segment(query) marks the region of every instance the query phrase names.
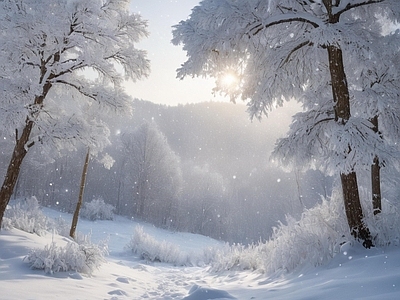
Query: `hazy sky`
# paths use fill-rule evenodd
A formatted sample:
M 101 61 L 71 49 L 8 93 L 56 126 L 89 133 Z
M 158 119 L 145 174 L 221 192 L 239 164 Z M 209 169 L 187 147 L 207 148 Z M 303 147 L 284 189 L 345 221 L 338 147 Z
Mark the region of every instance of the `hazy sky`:
M 128 84 L 128 91 L 133 97 L 158 103 L 173 105 L 180 103 L 197 102 L 213 100 L 214 101 L 228 101 L 228 98 L 216 97 L 212 94 L 213 81 L 200 78 L 187 78 L 180 80 L 176 78 L 176 70 L 186 59 L 186 55 L 180 46 L 175 46 L 171 44 L 172 34 L 172 26 L 187 18 L 190 14 L 193 7 L 197 5 L 200 1 L 196 0 L 132 0 L 131 5 L 131 11 L 136 12 L 141 14 L 143 18 L 148 20 L 149 26 L 150 36 L 137 46 L 138 48 L 147 50 L 149 59 L 151 60 L 151 74 L 149 78 L 133 83 Z

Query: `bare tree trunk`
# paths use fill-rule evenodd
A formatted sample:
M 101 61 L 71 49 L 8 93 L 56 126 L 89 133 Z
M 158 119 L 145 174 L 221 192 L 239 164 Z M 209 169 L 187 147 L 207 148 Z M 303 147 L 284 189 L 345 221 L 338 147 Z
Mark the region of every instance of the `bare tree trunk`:
M 344 203 L 347 219 L 350 229 L 352 235 L 363 242 L 364 247 L 369 248 L 373 245 L 369 230 L 363 222 L 363 214 L 358 189 L 357 177 L 355 172 L 351 171 L 349 174 L 340 174 L 342 186 Z M 351 116 L 350 107 L 350 98 L 344 66 L 342 52 L 339 46 L 333 45 L 327 46 L 329 58 L 329 67 L 330 69 L 333 97 L 335 104 L 335 120 L 344 126 Z M 349 154 L 352 150 L 349 144 Z
M 3 219 L 4 213 L 14 190 L 19 175 L 22 162 L 26 155 L 28 149 L 35 143 L 28 144 L 32 130 L 34 126 L 34 120 L 38 115 L 45 99 L 52 86 L 49 80 L 43 84 L 42 94 L 35 97 L 34 102 L 31 106 L 33 110 L 30 115 L 26 119 L 24 128 L 20 137 L 18 137 L 18 130 L 16 130 L 16 143 L 12 155 L 0 192 L 0 229 Z M 45 66 L 45 61 L 42 61 L 41 70 L 41 74 L 39 84 L 43 83 L 47 70 Z M 59 59 L 59 55 L 53 59 L 57 62 Z M 52 75 L 48 78 L 51 79 Z
M 79 214 L 83 201 L 84 190 L 86 181 L 87 171 L 89 163 L 90 155 L 90 149 L 88 148 L 86 156 L 82 173 L 81 178 L 80 188 L 78 200 L 73 217 L 73 218 L 70 231 L 70 237 L 75 238 L 76 229 L 78 221 L 79 215 Z
M 378 157 L 377 155 L 374 159 L 373 163 L 371 166 L 371 179 L 372 193 L 372 197 L 373 211 L 374 215 L 379 214 L 382 210 L 381 200 L 382 194 L 381 196 L 380 174 L 380 162 Z M 378 116 L 376 116 L 370 120 L 374 127 L 373 128 L 374 132 L 378 132 L 379 128 L 378 127 Z

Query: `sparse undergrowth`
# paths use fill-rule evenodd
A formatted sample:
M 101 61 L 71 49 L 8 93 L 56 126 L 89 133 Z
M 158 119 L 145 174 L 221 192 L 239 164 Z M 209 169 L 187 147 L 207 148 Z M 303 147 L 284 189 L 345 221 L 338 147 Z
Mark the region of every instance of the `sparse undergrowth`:
M 91 244 L 79 244 L 70 240 L 64 247 L 58 246 L 54 241 L 43 249 L 33 249 L 24 259 L 31 267 L 33 269 L 39 269 L 51 274 L 58 272 L 64 272 L 73 271 L 90 275 L 105 262 L 104 253 L 99 246 Z
M 8 206 L 5 212 L 2 224 L 2 228 L 7 229 L 16 228 L 30 233 L 34 233 L 40 236 L 44 234 L 48 229 L 52 227 L 51 221 L 45 216 L 41 210 L 36 197 L 32 196 L 27 198 L 19 199 L 12 201 Z
M 98 220 L 112 220 L 114 219 L 114 215 L 113 211 L 115 210 L 115 207 L 109 204 L 105 203 L 103 199 L 94 199 L 90 202 L 84 202 L 83 207 L 80 212 L 80 216 L 83 218 L 93 221 Z
M 189 259 L 188 255 L 182 252 L 178 247 L 171 243 L 164 241 L 159 241 L 154 238 L 148 234 L 144 232 L 143 227 L 137 226 L 134 231 L 133 235 L 129 243 L 125 247 L 126 250 L 129 250 L 138 255 L 142 259 L 153 262 L 161 262 L 170 263 L 176 265 L 189 265 Z
M 297 268 L 305 265 L 314 266 L 325 264 L 331 260 L 340 250 L 341 245 L 346 242 L 355 243 L 348 231 L 346 219 L 340 196 L 334 194 L 331 199 L 322 199 L 322 202 L 311 209 L 305 210 L 298 221 L 288 215 L 285 223 L 280 223 L 274 228 L 272 237 L 268 241 L 250 245 L 230 244 L 204 249 L 202 254 L 184 253 L 177 245 L 164 241 L 160 241 L 144 232 L 143 227 L 137 226 L 130 241 L 125 248 L 143 259 L 152 262 L 162 262 L 181 266 L 204 265 L 211 266 L 210 270 L 217 272 L 228 270 L 248 270 L 271 274 L 291 272 Z M 108 250 L 106 246 L 92 244 L 89 237 L 78 234 L 77 243 L 72 241 L 63 247 L 59 247 L 54 242 L 43 249 L 32 250 L 25 259 L 34 269 L 42 269 L 49 273 L 65 271 L 74 271 L 90 274 L 104 262 L 104 256 Z M 32 198 L 17 201 L 7 209 L 7 222 L 2 222 L 7 227 L 15 227 L 32 233 L 43 234 L 46 230 L 68 236 L 68 226 L 63 219 L 49 220 L 40 210 L 36 198 Z M 371 231 L 376 246 L 399 245 L 400 237 L 400 216 L 395 205 L 391 205 L 388 201 L 384 200 L 384 213 L 375 216 L 372 211 L 367 214 L 365 221 Z
M 345 243 L 356 243 L 348 231 L 348 226 L 340 195 L 334 194 L 331 199 L 322 199 L 322 202 L 311 209 L 305 210 L 299 221 L 288 215 L 285 224 L 281 222 L 274 228 L 272 237 L 268 241 L 250 245 L 235 244 L 231 245 L 227 244 L 221 246 L 204 249 L 202 257 L 193 257 L 193 254 L 183 253 L 173 245 L 163 241 L 158 241 L 144 232 L 142 227 L 137 227 L 127 248 L 144 259 L 151 261 L 156 261 L 176 264 L 195 265 L 189 262 L 203 262 L 211 267 L 211 271 L 218 272 L 228 270 L 250 270 L 270 274 L 289 273 L 302 266 L 316 266 L 328 263 L 336 254 L 340 253 L 341 246 Z M 390 244 L 399 245 L 400 229 L 400 216 L 394 206 L 385 201 L 385 214 L 376 216 L 371 212 L 365 220 L 375 237 L 374 241 L 376 246 L 386 246 Z
M 71 240 L 64 246 L 59 246 L 54 242 L 44 247 L 44 249 L 34 249 L 23 259 L 34 269 L 41 269 L 48 273 L 73 271 L 90 275 L 106 261 L 104 257 L 107 253 L 107 242 L 103 242 L 98 245 L 92 243 L 90 236 L 78 233 L 75 241 Z M 64 219 L 60 218 L 53 220 L 44 215 L 35 196 L 28 198 L 15 200 L 7 208 L 3 222 L 3 227 L 6 229 L 16 228 L 27 232 L 36 234 L 40 236 L 52 232 L 69 238 L 69 226 Z

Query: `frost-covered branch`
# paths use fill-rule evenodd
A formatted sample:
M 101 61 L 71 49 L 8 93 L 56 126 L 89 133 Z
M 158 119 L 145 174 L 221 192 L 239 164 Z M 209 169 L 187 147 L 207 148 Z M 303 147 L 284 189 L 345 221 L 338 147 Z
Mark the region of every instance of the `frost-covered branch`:
M 289 62 L 291 57 L 295 52 L 308 45 L 311 46 L 313 45 L 313 43 L 309 41 L 306 41 L 301 43 L 292 49 L 287 56 L 282 62 L 280 66 L 281 67 L 285 64 Z
M 381 3 L 386 1 L 388 0 L 352 0 L 354 1 L 348 0 L 342 0 L 338 2 L 339 4 L 338 6 L 334 6 L 332 9 L 332 14 L 338 16 L 345 12 L 355 8 L 364 6 L 372 4 Z
M 304 23 L 311 24 L 315 28 L 319 27 L 324 25 L 323 21 L 318 18 L 312 16 L 312 15 L 304 13 L 283 13 L 285 14 L 271 16 L 266 18 L 266 19 L 251 25 L 249 27 L 246 31 L 248 35 L 256 35 L 262 30 L 276 25 L 294 22 Z
M 101 121 L 101 112 L 110 108 L 120 113 L 131 112 L 131 98 L 121 89 L 121 82 L 125 79 L 138 80 L 149 74 L 149 62 L 144 51 L 136 50 L 136 43 L 143 37 L 147 36 L 146 22 L 139 16 L 129 13 L 129 0 L 92 1 L 70 0 L 60 0 L 56 2 L 52 0 L 30 0 L 18 1 L 6 0 L 0 2 L 0 60 L 2 67 L 0 71 L 0 125 L 12 134 L 19 129 L 21 133 L 15 144 L 0 193 L 0 224 L 19 175 L 21 165 L 31 145 L 37 141 L 46 141 L 60 148 L 59 140 L 63 140 L 74 150 L 79 142 L 99 152 L 108 142 L 109 132 L 106 125 Z M 97 72 L 95 80 L 88 80 L 87 68 Z

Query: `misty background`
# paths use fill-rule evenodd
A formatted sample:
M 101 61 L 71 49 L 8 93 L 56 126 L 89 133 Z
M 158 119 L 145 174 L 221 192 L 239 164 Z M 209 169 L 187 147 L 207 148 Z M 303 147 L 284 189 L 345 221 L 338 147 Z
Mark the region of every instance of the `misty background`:
M 168 106 L 135 99 L 133 116 L 127 119 L 111 117 L 107 120 L 111 131 L 111 145 L 104 151 L 116 161 L 109 170 L 100 161 L 103 153 L 91 157 L 83 202 L 100 199 L 115 207 L 115 213 L 173 230 L 203 234 L 223 241 L 239 243 L 250 243 L 268 239 L 279 220 L 284 222 L 286 213 L 297 217 L 307 208 L 314 206 L 317 200 L 330 194 L 333 180 L 316 171 L 286 173 L 270 162 L 269 157 L 276 140 L 284 135 L 288 128 L 294 108 L 286 107 L 277 109 L 261 121 L 249 119 L 245 105 L 220 102 L 207 102 L 174 106 Z M 61 151 L 48 156 L 44 148 L 35 147 L 23 164 L 14 197 L 36 196 L 41 205 L 72 213 L 77 203 L 81 174 L 87 149 L 82 148 L 77 151 Z M 6 165 L 12 144 L 9 140 L 3 138 L 1 161 Z

